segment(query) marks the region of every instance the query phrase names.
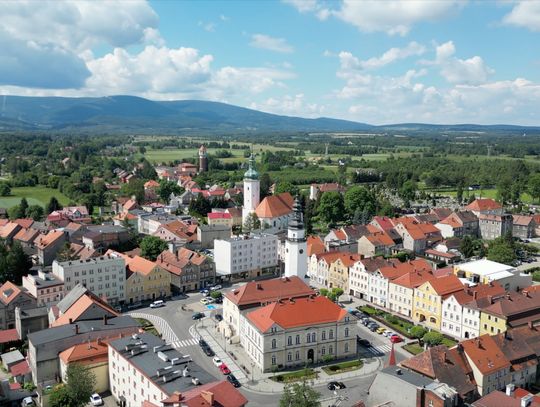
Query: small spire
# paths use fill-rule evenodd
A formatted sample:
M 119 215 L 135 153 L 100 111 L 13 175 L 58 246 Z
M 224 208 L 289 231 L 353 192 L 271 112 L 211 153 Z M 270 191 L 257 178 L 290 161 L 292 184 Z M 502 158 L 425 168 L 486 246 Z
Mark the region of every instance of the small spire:
M 396 364 L 396 358 L 394 348 L 394 343 L 392 343 L 391 350 L 387 364 L 387 368 L 389 366 L 395 366 Z

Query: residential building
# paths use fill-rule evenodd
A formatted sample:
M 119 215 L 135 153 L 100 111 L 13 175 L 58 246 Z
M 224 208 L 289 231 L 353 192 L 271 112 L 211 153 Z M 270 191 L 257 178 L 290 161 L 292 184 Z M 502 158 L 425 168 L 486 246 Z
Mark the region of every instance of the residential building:
M 47 266 L 51 265 L 55 259 L 58 252 L 63 246 L 67 240 L 66 235 L 63 231 L 59 230 L 51 231 L 49 233 L 40 235 L 35 241 L 37 249 L 38 260 L 40 265 Z
M 488 394 L 471 404 L 472 407 L 540 407 L 540 397 L 534 396 L 530 393 L 524 390 L 521 397 L 517 397 L 507 392 L 497 390 Z M 510 390 L 511 393 L 514 390 Z
M 109 375 L 110 390 L 115 399 L 124 403 L 126 407 L 137 407 L 149 402 L 159 406 L 164 405 L 169 398 L 186 394 L 190 391 L 198 389 L 197 386 L 202 385 L 216 384 L 216 380 L 188 357 L 181 356 L 183 355 L 160 338 L 148 333 L 142 333 L 137 335 L 129 336 L 109 341 L 108 345 Z M 229 404 L 221 396 L 241 401 L 233 405 L 241 406 L 248 402 L 228 381 L 222 390 L 212 395 L 212 399 L 224 401 L 224 406 Z M 187 405 L 182 402 L 174 405 Z
M 122 226 L 112 225 L 92 225 L 86 227 L 82 235 L 82 242 L 86 247 L 103 252 L 110 247 L 117 247 L 130 240 L 130 234 L 128 230 Z
M 381 231 L 369 235 L 365 235 L 361 237 L 358 241 L 358 253 L 365 257 L 373 257 L 379 255 L 389 255 L 396 246 L 395 242 L 393 240 L 387 232 Z
M 130 335 L 139 332 L 139 325 L 137 321 L 131 317 L 126 315 L 110 319 L 104 319 L 87 321 L 83 321 L 73 324 L 67 324 L 42 330 L 28 334 L 28 360 L 32 373 L 32 379 L 35 384 L 53 384 L 60 376 L 60 372 L 59 353 L 77 344 L 86 344 L 90 341 L 96 340 L 99 338 L 104 341 L 109 338 L 113 338 L 122 335 Z
M 425 235 L 419 227 L 417 223 L 407 223 L 409 224 L 402 223 L 398 223 L 395 228 L 396 232 L 398 232 L 402 238 L 403 242 L 403 248 L 414 253 L 418 253 L 419 254 L 423 253 L 426 248 L 427 244 L 427 240 Z
M 494 200 L 489 198 L 479 198 L 481 199 L 476 199 L 465 207 L 464 209 L 473 212 L 478 218 L 481 214 L 484 215 L 503 215 L 503 208 L 501 204 Z
M 156 260 L 156 264 L 163 269 L 170 273 L 171 281 L 171 290 L 173 294 L 196 290 L 207 287 L 214 284 L 215 280 L 215 263 L 209 258 L 203 255 L 185 248 L 183 248 L 173 251 L 166 250 L 159 255 Z
M 255 212 L 259 219 L 263 228 L 276 228 L 279 230 L 286 230 L 289 218 L 293 211 L 293 204 L 294 200 L 290 193 L 286 192 L 276 195 L 271 195 L 264 198 L 256 208 Z
M 211 212 L 207 214 L 207 217 L 208 225 L 221 225 L 226 226 L 232 229 L 233 224 L 233 220 L 231 215 L 229 213 L 223 212 Z
M 144 234 L 151 235 L 155 235 L 155 234 L 161 225 L 165 225 L 180 220 L 177 216 L 164 213 L 159 213 L 155 214 L 154 213 L 143 213 L 138 213 L 138 232 Z
M 457 212 L 452 212 L 449 216 L 434 225 L 441 231 L 443 238 L 471 236 L 476 237 L 479 233 L 479 223 L 478 218 L 472 211 L 461 211 Z
M 28 334 L 45 329 L 49 327 L 48 309 L 46 307 L 30 308 L 23 310 L 18 307 L 15 310 L 15 328 L 17 340 L 25 341 Z
M 214 248 L 214 240 L 229 239 L 232 235 L 232 231 L 229 226 L 219 225 L 206 225 L 202 224 L 197 226 L 196 233 L 196 239 L 199 243 L 201 248 L 204 249 Z
M 139 256 L 131 256 L 110 250 L 106 253 L 112 257 L 123 258 L 126 264 L 125 291 L 125 302 L 132 304 L 141 301 L 169 297 L 171 294 L 171 274 L 156 263 Z
M 95 378 L 95 382 L 93 390 L 98 393 L 106 392 L 109 388 L 108 357 L 108 345 L 99 338 L 88 342 L 74 345 L 59 353 L 60 371 L 60 376 L 64 382 L 67 378 L 67 369 L 72 364 L 78 364 L 84 366 Z
M 0 238 L 5 240 L 9 242 L 13 240 L 18 233 L 22 228 L 20 225 L 15 222 L 7 222 L 2 226 L 0 226 Z
M 449 349 L 443 345 L 428 348 L 422 353 L 400 362 L 400 366 L 430 379 L 445 383 L 455 389 L 459 395 L 460 404 L 473 402 L 478 396 L 477 389 L 470 367 L 464 355 L 457 348 Z
M 397 259 L 387 260 L 382 257 L 373 257 L 371 258 L 367 258 L 361 259 L 355 262 L 349 271 L 349 294 L 359 298 L 367 300 L 370 296 L 370 275 L 380 268 L 391 265 L 395 262 L 400 262 Z
M 467 339 L 477 337 L 479 333 L 480 323 L 480 313 L 475 311 L 474 307 L 466 307 L 466 304 L 484 298 L 504 295 L 505 290 L 499 283 L 493 283 L 486 284 L 480 284 L 468 287 L 461 291 L 453 293 L 443 300 L 442 307 L 441 333 L 460 339 L 462 338 Z M 471 324 L 473 329 L 467 329 Z
M 435 207 L 430 210 L 431 214 L 435 215 L 439 222 L 446 218 L 452 213 L 453 213 L 453 210 L 449 208 L 439 207 Z
M 176 218 L 174 221 L 160 225 L 153 235 L 169 243 L 173 243 L 177 248 L 194 242 L 197 238 L 197 225 L 184 223 L 184 222 Z
M 395 225 L 393 219 L 390 218 L 385 216 L 374 216 L 370 224 L 378 228 L 378 229 L 386 231 L 394 228 Z
M 480 334 L 494 334 L 506 331 L 509 328 L 513 328 L 532 323 L 536 323 L 540 321 L 540 290 L 536 290 L 532 288 L 524 288 L 521 292 L 508 292 L 503 296 L 497 299 L 482 309 L 480 317 Z
M 433 249 L 428 249 L 424 251 L 424 256 L 438 264 L 442 264 L 443 263 L 447 265 L 456 263 L 461 259 L 461 255 L 457 253 L 453 252 L 444 252 Z
M 64 282 L 64 288 L 65 292 L 69 292 L 74 286 L 80 283 L 99 297 L 106 298 L 109 303 L 114 304 L 125 302 L 126 294 L 126 288 L 125 277 L 126 263 L 123 257 L 107 254 L 102 256 L 91 258 L 84 260 L 75 260 L 63 262 L 53 261 L 52 274 Z
M 512 215 L 513 220 L 512 235 L 519 238 L 524 239 L 528 239 L 532 238 L 536 236 L 535 230 L 536 228 L 536 224 L 532 216 L 516 215 Z
M 328 355 L 336 359 L 351 357 L 356 355 L 356 319 L 345 310 L 325 297 L 309 297 L 275 302 L 241 316 L 245 320 L 240 337 L 242 345 L 248 355 L 258 368 L 265 372 L 275 368 L 299 366 L 304 366 L 308 363 L 318 363 Z
M 479 223 L 480 237 L 485 240 L 492 240 L 502 236 L 506 236 L 507 234 L 511 234 L 513 229 L 513 219 L 512 215 L 508 214 L 497 215 L 489 214 L 481 214 L 477 217 L 479 218 Z
M 72 222 L 86 224 L 90 224 L 92 220 L 90 215 L 86 206 L 73 206 L 71 207 L 65 207 L 62 209 L 54 211 L 49 214 L 46 219 L 46 223 L 49 225 L 53 225 L 56 227 L 63 227 Z
M 36 304 L 38 307 L 45 306 L 50 306 L 55 304 L 63 298 L 64 294 L 64 282 L 52 273 L 47 273 L 40 269 L 36 275 L 30 274 L 22 277 L 22 285 L 27 291 L 31 295 L 36 299 Z
M 454 275 L 449 275 L 433 279 L 424 283 L 414 290 L 414 294 L 413 309 L 413 313 L 412 317 L 414 321 L 424 324 L 427 328 L 440 330 L 441 325 L 442 307 L 442 303 L 445 298 L 455 292 L 462 291 L 464 287 L 460 280 Z
M 20 288 L 8 280 L 0 288 L 0 330 L 13 329 L 16 327 L 15 316 L 15 309 L 19 308 L 23 310 L 36 307 L 36 299 L 29 294 L 26 290 Z
M 458 405 L 459 399 L 458 392 L 453 388 L 447 384 L 434 380 L 408 369 L 398 367 L 390 365 L 384 368 L 378 372 L 368 390 L 367 406 L 390 406 L 395 405 L 401 407 L 453 407 Z
M 234 280 L 249 278 L 266 274 L 273 273 L 277 270 L 278 262 L 278 241 L 277 236 L 271 234 L 261 233 L 253 233 L 249 235 L 236 236 L 226 239 L 214 240 L 214 259 L 216 266 L 216 274 L 223 279 Z
M 421 270 L 412 270 L 388 282 L 388 307 L 392 312 L 412 319 L 413 312 L 414 290 L 421 285 L 435 277 L 430 270 Z
M 325 192 L 334 192 L 345 193 L 345 188 L 338 183 L 326 183 L 322 184 L 310 184 L 310 200 L 317 200 L 319 195 Z
M 463 279 L 471 284 L 477 284 L 479 283 L 486 284 L 497 281 L 506 291 L 515 291 L 532 285 L 532 276 L 520 272 L 517 268 L 485 259 L 480 260 L 474 261 L 454 265 L 453 270 L 454 274 Z
M 249 282 L 234 290 L 228 291 L 224 294 L 223 309 L 223 317 L 231 332 L 229 336 L 238 336 L 243 330 L 241 325 L 242 321 L 240 317 L 242 313 L 246 313 L 264 305 L 281 300 L 286 300 L 304 298 L 315 295 L 315 291 L 308 286 L 303 280 L 297 277 L 282 277 L 266 280 Z
M 332 262 L 329 269 L 328 280 L 328 289 L 337 288 L 342 289 L 344 293 L 349 293 L 349 270 L 360 258 L 359 254 L 346 253 L 343 253 Z

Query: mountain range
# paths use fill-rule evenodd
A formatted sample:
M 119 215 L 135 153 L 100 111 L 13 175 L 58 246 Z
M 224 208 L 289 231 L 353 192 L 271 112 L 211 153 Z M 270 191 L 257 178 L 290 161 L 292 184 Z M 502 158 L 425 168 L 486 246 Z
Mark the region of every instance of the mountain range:
M 356 132 L 393 130 L 428 131 L 484 131 L 488 130 L 501 131 L 525 131 L 529 129 L 540 130 L 540 127 L 527 127 L 507 125 L 486 126 L 469 124 L 451 125 L 437 125 L 417 123 L 409 123 L 378 126 L 350 121 L 323 117 L 312 119 L 272 114 L 223 103 L 197 100 L 155 101 L 133 96 L 119 96 L 91 98 L 0 96 L 0 131 L 28 130 L 57 131 L 144 133 L 178 134 L 194 132 L 224 134 L 240 133 L 255 134 L 271 132 Z

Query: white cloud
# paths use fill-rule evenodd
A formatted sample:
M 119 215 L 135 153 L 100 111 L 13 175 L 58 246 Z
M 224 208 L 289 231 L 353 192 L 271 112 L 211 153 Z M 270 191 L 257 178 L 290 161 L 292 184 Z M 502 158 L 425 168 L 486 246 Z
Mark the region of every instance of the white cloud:
M 326 3 L 313 0 L 308 1 L 298 0 L 285 0 L 285 2 L 292 5 L 301 12 L 312 12 L 321 20 L 333 16 L 357 27 L 362 32 L 385 32 L 391 35 L 406 35 L 415 24 L 426 21 L 433 22 L 444 18 L 460 9 L 466 2 L 466 0 L 451 0 L 437 1 L 415 0 L 387 0 L 383 1 L 377 0 L 342 0 L 337 8 L 329 8 Z
M 252 102 L 250 108 L 276 114 L 291 116 L 299 116 L 313 118 L 321 117 L 324 113 L 326 109 L 325 105 L 321 105 L 314 103 L 310 103 L 306 102 L 304 94 L 297 94 L 293 96 L 289 95 L 285 95 L 281 97 L 276 97 L 268 98 L 260 103 Z
M 358 64 L 358 68 L 367 69 L 377 69 L 392 63 L 398 60 L 407 58 L 411 56 L 418 56 L 423 54 L 426 50 L 424 46 L 412 40 L 406 47 L 402 48 L 398 48 L 394 47 L 385 52 L 379 57 L 372 57 L 367 60 L 363 61 L 354 61 Z
M 225 22 L 230 20 L 230 18 L 222 14 L 219 16 L 220 20 Z
M 216 24 L 211 22 L 206 23 L 206 22 L 199 21 L 198 24 L 198 26 L 203 28 L 206 31 L 210 32 L 214 32 L 216 27 Z
M 480 84 L 486 82 L 490 75 L 494 73 L 494 70 L 487 66 L 480 56 L 476 56 L 466 59 L 460 59 L 454 56 L 455 52 L 455 47 L 452 41 L 449 41 L 436 47 L 436 57 L 435 61 L 427 62 L 429 64 L 434 64 L 439 66 L 441 75 L 450 83 L 463 84 Z
M 503 21 L 506 24 L 527 28 L 532 31 L 540 31 L 540 2 L 536 1 L 519 1 L 513 8 L 510 13 L 504 16 Z
M 291 53 L 295 50 L 292 46 L 287 43 L 286 39 L 273 37 L 263 34 L 254 34 L 250 43 L 252 47 L 264 49 L 282 53 Z

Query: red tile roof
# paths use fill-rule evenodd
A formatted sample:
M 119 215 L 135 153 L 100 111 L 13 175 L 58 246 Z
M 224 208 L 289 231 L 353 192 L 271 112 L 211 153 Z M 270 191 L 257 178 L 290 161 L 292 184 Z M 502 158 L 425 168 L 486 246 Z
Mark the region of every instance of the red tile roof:
M 255 212 L 259 218 L 274 218 L 286 215 L 291 213 L 294 200 L 291 194 L 287 192 L 276 195 L 266 196 L 261 203 L 256 208 Z
M 510 368 L 510 363 L 501 351 L 493 338 L 489 334 L 485 334 L 480 337 L 463 341 L 461 343 L 465 352 L 469 359 L 483 375 L 490 374 L 504 368 Z
M 513 223 L 514 225 L 523 226 L 529 226 L 530 223 L 533 222 L 533 218 L 532 216 L 516 215 L 512 215 L 513 217 Z
M 40 249 L 44 249 L 58 240 L 64 236 L 64 232 L 62 231 L 52 231 L 45 235 L 42 235 L 36 239 L 36 246 Z
M 0 301 L 6 305 L 7 305 L 17 297 L 22 291 L 18 286 L 9 281 L 7 281 L 1 286 L 0 287 Z
M 3 239 L 10 237 L 12 234 L 17 232 L 21 227 L 21 226 L 14 222 L 9 222 L 4 226 L 0 228 L 0 238 L 5 238 Z
M 492 199 L 488 198 L 485 198 L 481 199 L 476 199 L 464 208 L 473 211 L 480 211 L 478 212 L 484 211 L 501 209 L 502 208 L 501 204 Z
M 107 303 L 88 291 L 87 293 L 78 298 L 62 315 L 51 324 L 51 327 L 55 327 L 68 324 L 72 321 L 73 322 L 77 321 L 89 308 L 100 308 L 106 312 L 112 317 L 115 317 L 119 315 L 115 310 L 110 307 Z
M 205 256 L 185 248 L 180 248 L 175 254 L 168 250 L 163 251 L 156 259 L 156 264 L 171 273 L 177 275 L 181 275 L 183 271 L 183 268 L 190 264 L 199 265 L 203 264 L 207 259 Z
M 232 217 L 230 213 L 220 212 L 211 212 L 207 214 L 207 216 L 209 220 L 218 219 L 232 219 Z
M 310 258 L 313 254 L 321 254 L 325 252 L 325 246 L 324 242 L 320 236 L 308 236 L 307 239 L 307 254 Z
M 25 375 L 31 372 L 31 370 L 27 361 L 23 360 L 11 366 L 9 370 L 12 375 L 12 376 L 17 377 L 15 376 Z
M 99 340 L 94 340 L 96 341 L 87 342 L 73 346 L 63 351 L 59 354 L 59 358 L 66 364 L 75 362 L 87 365 L 108 361 L 108 346 L 106 342 Z
M 18 334 L 16 329 L 14 327 L 13 329 L 3 330 L 0 331 L 0 344 L 8 343 L 20 340 L 19 334 Z
M 294 277 L 280 278 L 249 282 L 237 289 L 226 292 L 225 297 L 238 306 L 254 304 L 262 304 L 284 299 L 304 297 L 316 294 L 301 278 Z
M 394 227 L 394 223 L 393 222 L 390 218 L 382 216 L 375 216 L 372 221 L 372 222 L 377 224 L 384 230 L 390 229 Z
M 521 407 L 521 399 L 518 399 L 511 396 L 507 396 L 506 393 L 498 390 L 495 390 L 476 401 L 472 403 L 473 407 Z M 533 398 L 533 402 L 527 406 L 529 407 L 540 407 L 540 402 Z
M 314 325 L 341 321 L 349 313 L 325 297 L 320 296 L 313 298 L 301 298 L 273 303 L 257 310 L 249 313 L 245 316 L 262 332 L 267 332 L 274 324 L 284 329 L 306 326 L 313 327 Z
M 146 189 L 151 188 L 156 188 L 160 186 L 160 184 L 154 180 L 149 180 L 144 184 L 144 188 Z
M 224 381 L 214 382 L 195 387 L 181 394 L 181 404 L 189 407 L 242 407 L 249 403 L 246 397 L 235 388 L 228 381 L 222 380 Z M 166 407 L 167 399 L 162 401 Z
M 21 227 L 26 229 L 31 227 L 34 222 L 34 220 L 30 218 L 22 218 L 20 219 L 16 219 L 12 222 L 14 222 L 21 226 Z
M 408 288 L 413 289 L 418 287 L 427 281 L 428 281 L 436 277 L 431 272 L 424 270 L 419 270 L 417 271 L 410 271 L 400 276 L 392 281 L 392 283 Z
M 439 296 L 443 296 L 462 290 L 464 287 L 458 277 L 452 274 L 438 278 L 433 279 L 428 282 Z

